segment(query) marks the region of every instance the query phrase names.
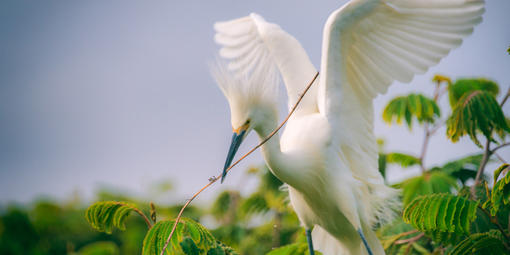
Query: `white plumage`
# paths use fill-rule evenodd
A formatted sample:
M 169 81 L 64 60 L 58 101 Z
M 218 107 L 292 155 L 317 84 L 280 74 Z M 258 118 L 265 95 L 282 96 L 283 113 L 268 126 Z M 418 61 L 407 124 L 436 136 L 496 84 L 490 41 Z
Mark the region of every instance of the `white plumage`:
M 462 39 L 472 33 L 474 26 L 481 22 L 484 9 L 484 0 L 352 0 L 331 14 L 324 27 L 321 69 L 320 76 L 287 124 L 280 141 L 276 136 L 263 146 L 264 157 L 273 174 L 289 185 L 290 201 L 303 225 L 308 229 L 314 228 L 313 235 L 314 245 L 325 254 L 367 254 L 357 230 L 362 230 L 374 255 L 385 253 L 371 228 L 376 222 L 389 220 L 396 203 L 397 192 L 386 186 L 378 170 L 376 141 L 373 131 L 373 98 L 383 92 L 395 81 L 410 82 L 415 75 L 424 73 L 462 43 Z M 317 71 L 299 42 L 276 25 L 267 22 L 256 13 L 239 19 L 215 24 L 216 33 L 215 40 L 221 45 L 220 56 L 227 60 L 229 71 L 216 72 L 217 80 L 230 103 L 233 129 L 240 137 L 233 153 L 250 130 L 254 129 L 263 139 L 277 126 L 276 97 L 263 102 L 249 98 L 267 97 L 267 92 L 278 85 L 275 79 L 267 79 L 262 82 L 260 77 L 279 71 L 287 90 L 289 107 L 293 105 Z M 224 84 L 229 84 L 230 92 L 226 93 Z

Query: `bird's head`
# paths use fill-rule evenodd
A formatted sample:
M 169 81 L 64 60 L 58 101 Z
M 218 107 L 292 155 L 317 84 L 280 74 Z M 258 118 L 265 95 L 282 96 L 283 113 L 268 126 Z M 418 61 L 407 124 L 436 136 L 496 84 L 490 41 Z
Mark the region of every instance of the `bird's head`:
M 242 75 L 228 70 L 228 68 L 222 64 L 218 64 L 213 69 L 213 74 L 217 83 L 228 101 L 230 107 L 233 135 L 231 144 L 223 170 L 222 183 L 227 171 L 241 143 L 251 130 L 261 131 L 268 128 L 272 123 L 276 123 L 277 117 L 278 77 L 273 68 L 260 68 L 261 70 L 255 70 L 247 75 Z

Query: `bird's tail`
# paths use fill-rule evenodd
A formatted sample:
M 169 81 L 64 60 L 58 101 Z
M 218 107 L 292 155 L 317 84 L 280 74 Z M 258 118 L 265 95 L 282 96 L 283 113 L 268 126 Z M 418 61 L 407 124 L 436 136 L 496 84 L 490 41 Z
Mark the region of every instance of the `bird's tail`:
M 400 191 L 396 189 L 389 187 L 383 183 L 365 183 L 368 188 L 368 192 L 364 193 L 363 201 L 369 205 L 365 208 L 368 212 L 370 225 L 373 226 L 376 224 L 383 224 L 391 222 L 395 218 L 396 214 L 396 209 L 401 208 L 401 202 L 399 197 Z

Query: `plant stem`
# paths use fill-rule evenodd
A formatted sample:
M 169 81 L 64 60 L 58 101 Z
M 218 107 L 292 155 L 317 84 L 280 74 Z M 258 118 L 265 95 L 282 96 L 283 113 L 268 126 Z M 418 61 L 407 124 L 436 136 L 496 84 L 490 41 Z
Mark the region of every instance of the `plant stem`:
M 395 241 L 395 245 L 396 244 L 399 245 L 397 244 L 411 243 L 415 242 L 420 239 L 426 234 L 423 233 L 421 233 L 413 237 L 407 239 L 399 240 Z
M 135 207 L 130 207 L 143 218 L 147 225 L 149 229 L 152 228 L 152 225 L 149 219 L 142 211 Z
M 480 206 L 477 207 L 482 210 L 489 218 L 492 224 L 493 223 L 503 235 L 510 244 L 510 236 L 506 233 L 504 229 L 499 222 L 498 223 L 497 217 L 493 217 L 486 209 Z
M 502 148 L 510 145 L 510 142 L 502 144 L 498 146 L 497 146 L 491 150 L 491 153 L 493 153 Z
M 228 168 L 224 171 L 227 173 L 235 166 L 245 158 L 256 150 L 260 147 L 275 135 L 286 123 L 294 112 L 301 101 L 315 81 L 319 75 L 318 71 L 313 78 L 309 83 L 287 116 L 281 124 L 266 138 L 235 162 Z M 215 177 L 211 177 L 209 180 L 209 183 L 204 186 L 189 199 L 187 201 L 181 209 L 176 219 L 172 229 L 164 245 L 160 255 L 164 255 L 167 248 L 186 207 L 202 192 L 221 178 L 221 174 Z
M 428 127 L 428 124 L 425 124 L 425 135 L 422 147 L 421 153 L 419 158 L 419 162 L 422 174 L 425 174 L 426 170 L 425 166 L 424 165 L 424 159 L 427 151 L 428 145 L 430 138 L 431 134 Z
M 490 144 L 491 143 L 490 139 L 487 139 L 485 147 L 483 156 L 478 169 L 477 172 L 474 183 L 471 187 L 470 189 L 471 195 L 474 200 L 476 200 L 476 188 L 480 183 L 486 166 L 488 162 L 491 155 Z

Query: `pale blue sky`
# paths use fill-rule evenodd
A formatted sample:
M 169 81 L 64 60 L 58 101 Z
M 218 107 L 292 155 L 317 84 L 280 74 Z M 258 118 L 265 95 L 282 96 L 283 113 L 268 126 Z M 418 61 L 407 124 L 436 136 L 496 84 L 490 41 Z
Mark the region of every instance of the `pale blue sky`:
M 11 201 L 28 201 L 43 194 L 66 199 L 76 190 L 88 197 L 100 186 L 107 185 L 138 194 L 144 194 L 152 183 L 162 179 L 172 179 L 177 186 L 178 194 L 163 201 L 183 199 L 220 171 L 230 142 L 231 130 L 227 103 L 209 75 L 207 63 L 213 60 L 218 49 L 213 40 L 213 22 L 245 16 L 253 11 L 280 25 L 299 40 L 310 55 L 315 65 L 319 66 L 322 26 L 330 12 L 342 5 L 346 1 L 225 1 L 12 1 L 0 1 L 0 203 Z M 510 57 L 505 52 L 510 44 L 510 1 L 492 0 L 487 3 L 485 19 L 463 45 L 425 75 L 418 76 L 410 85 L 397 84 L 376 100 L 376 134 L 388 139 L 388 150 L 419 151 L 423 132 L 416 128 L 412 134 L 402 127 L 389 127 L 380 121 L 380 110 L 391 97 L 411 91 L 431 91 L 430 79 L 438 72 L 454 77 L 481 76 L 496 80 L 505 91 L 510 85 Z M 432 165 L 478 150 L 466 139 L 456 144 L 446 142 L 442 131 L 432 140 L 427 163 Z M 231 174 L 222 188 L 236 185 L 242 177 L 241 170 L 250 165 L 263 162 L 257 153 Z M 258 141 L 253 134 L 239 151 L 245 152 Z M 505 158 L 510 159 L 510 150 L 501 152 Z M 397 174 L 394 170 L 393 179 L 413 173 Z M 215 195 L 219 185 L 206 193 Z M 510 112 L 507 104 L 505 112 Z

